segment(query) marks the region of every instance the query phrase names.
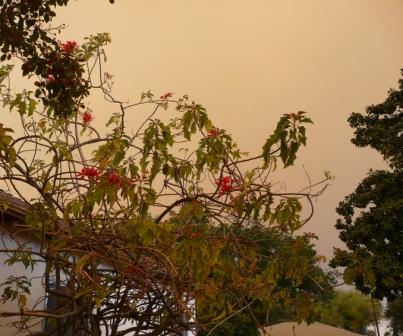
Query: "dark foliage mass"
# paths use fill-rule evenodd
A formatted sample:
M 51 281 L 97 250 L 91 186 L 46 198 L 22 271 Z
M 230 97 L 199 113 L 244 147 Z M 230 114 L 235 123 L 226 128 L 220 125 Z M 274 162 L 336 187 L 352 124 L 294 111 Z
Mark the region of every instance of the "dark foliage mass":
M 332 266 L 340 266 L 345 267 L 345 281 L 354 283 L 358 289 L 366 293 L 370 293 L 379 299 L 385 297 L 391 300 L 402 295 L 403 285 L 403 261 L 402 257 L 403 237 L 402 231 L 403 225 L 403 117 L 403 79 L 399 79 L 399 90 L 390 90 L 387 98 L 383 103 L 367 107 L 366 114 L 354 113 L 350 116 L 349 121 L 351 127 L 355 128 L 355 137 L 351 140 L 357 147 L 364 147 L 369 146 L 380 152 L 390 168 L 389 170 L 371 170 L 358 186 L 354 192 L 346 197 L 338 206 L 337 213 L 341 216 L 335 227 L 340 231 L 340 238 L 346 243 L 347 249 L 336 249 L 334 257 L 331 262 Z
M 403 335 L 403 298 L 399 298 L 391 302 L 389 302 L 385 313 L 385 317 L 389 320 L 389 326 L 390 331 L 388 331 L 388 335 L 396 336 L 400 336 Z
M 75 108 L 82 107 L 82 99 L 89 95 L 89 83 L 84 77 L 84 71 L 85 57 L 78 58 L 73 55 L 74 50 L 59 42 L 56 37 L 63 27 L 52 27 L 51 22 L 56 15 L 56 6 L 66 6 L 69 0 L 23 0 L 19 1 L 11 0 L 0 0 L 0 41 L 1 61 L 9 60 L 16 54 L 23 61 L 22 70 L 23 77 L 35 75 L 41 80 L 35 82 L 36 86 L 35 97 L 40 99 L 48 109 L 48 114 L 57 117 L 66 117 L 72 114 Z

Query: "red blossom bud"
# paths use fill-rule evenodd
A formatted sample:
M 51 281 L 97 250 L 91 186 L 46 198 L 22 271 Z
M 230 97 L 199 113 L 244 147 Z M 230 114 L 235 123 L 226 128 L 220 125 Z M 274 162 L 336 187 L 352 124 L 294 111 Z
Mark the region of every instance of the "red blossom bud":
M 167 92 L 165 93 L 159 97 L 161 98 L 159 99 L 166 100 L 172 97 L 174 93 L 172 92 Z
M 69 54 L 73 52 L 74 52 L 78 45 L 77 44 L 75 41 L 66 41 L 65 43 L 61 43 L 61 45 L 60 46 L 65 53 Z
M 90 111 L 85 111 L 87 112 L 84 112 L 81 116 L 84 124 L 89 124 L 94 118 Z
M 117 185 L 115 186 L 120 186 L 122 181 L 121 182 L 121 177 L 115 172 L 113 172 L 109 175 L 108 182 L 110 186 Z
M 214 127 L 208 132 L 207 137 L 217 137 L 220 133 L 221 132 L 218 128 Z
M 229 176 L 225 176 L 221 178 L 216 182 L 216 183 L 219 188 L 219 196 L 221 196 L 227 193 L 230 193 L 233 189 L 233 185 L 232 187 L 233 182 L 232 178 Z
M 79 177 L 87 177 L 91 179 L 97 179 L 99 176 L 100 175 L 98 169 L 94 167 L 84 167 L 86 168 L 82 168 L 82 169 L 78 174 Z

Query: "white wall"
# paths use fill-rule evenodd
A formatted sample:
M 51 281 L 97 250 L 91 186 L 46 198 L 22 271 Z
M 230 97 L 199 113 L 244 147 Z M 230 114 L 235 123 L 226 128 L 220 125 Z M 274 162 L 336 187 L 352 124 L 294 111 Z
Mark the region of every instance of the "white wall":
M 31 294 L 28 298 L 28 309 L 30 309 L 37 303 L 39 309 L 43 309 L 43 302 L 37 301 L 44 296 L 44 289 L 42 285 L 42 277 L 44 273 L 44 263 L 37 263 L 33 271 L 32 271 L 30 266 L 27 270 L 22 264 L 18 263 L 11 266 L 4 265 L 4 262 L 10 257 L 5 253 L 0 253 L 0 284 L 4 283 L 9 276 L 25 276 L 32 281 Z M 26 335 L 28 332 L 15 333 L 16 329 L 9 325 L 16 318 L 0 317 L 0 336 L 22 335 Z M 11 239 L 9 235 L 4 232 L 0 232 L 0 249 L 12 249 L 18 247 L 18 245 L 27 241 L 18 237 L 18 243 L 15 240 Z M 0 300 L 0 312 L 7 311 L 18 311 L 18 306 L 16 301 L 4 303 Z M 32 332 L 41 330 L 41 323 L 30 330 Z M 28 246 L 34 249 L 39 247 L 31 243 Z M 0 288 L 0 296 L 3 293 L 4 287 Z

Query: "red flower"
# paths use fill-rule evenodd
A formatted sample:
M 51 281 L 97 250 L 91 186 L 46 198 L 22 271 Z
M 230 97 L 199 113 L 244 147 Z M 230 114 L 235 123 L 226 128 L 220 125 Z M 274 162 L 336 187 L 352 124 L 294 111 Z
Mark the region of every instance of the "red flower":
M 56 82 L 56 78 L 52 75 L 49 75 L 46 80 L 46 85 L 52 83 Z
M 78 45 L 77 44 L 75 41 L 66 41 L 65 43 L 61 43 L 61 47 L 64 52 L 69 54 L 73 52 L 74 52 Z
M 159 99 L 167 100 L 167 99 L 172 97 L 174 93 L 172 92 L 167 92 L 159 97 L 161 98 Z
M 232 178 L 229 176 L 225 176 L 221 178 L 216 182 L 216 183 L 219 188 L 219 195 L 221 196 L 232 191 L 233 189 L 233 185 L 232 187 L 233 182 Z
M 110 186 L 117 185 L 115 186 L 120 186 L 122 181 L 121 182 L 121 177 L 115 172 L 113 172 L 109 175 L 108 182 Z
M 220 133 L 221 132 L 218 128 L 214 127 L 208 132 L 207 137 L 217 137 Z
M 96 179 L 100 176 L 99 173 L 98 169 L 94 167 L 85 167 L 84 169 L 83 167 L 80 173 L 78 173 L 78 176 L 83 177 L 87 177 L 91 179 Z
M 87 111 L 82 114 L 81 116 L 84 124 L 89 124 L 94 118 L 90 111 L 87 110 Z

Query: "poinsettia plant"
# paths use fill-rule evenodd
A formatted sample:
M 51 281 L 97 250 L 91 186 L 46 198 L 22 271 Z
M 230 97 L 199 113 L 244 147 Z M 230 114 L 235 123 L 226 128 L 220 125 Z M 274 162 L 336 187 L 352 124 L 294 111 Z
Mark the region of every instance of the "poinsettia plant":
M 2 188 L 12 192 L 27 203 L 26 223 L 19 229 L 39 243 L 39 250 L 30 250 L 23 244 L 13 251 L 1 250 L 12 255 L 9 264 L 21 262 L 28 267 L 44 263 L 43 282 L 46 296 L 55 297 L 58 304 L 54 310 L 28 306 L 24 290 L 12 296 L 10 282 L 18 288 L 21 278 L 8 279 L 6 300 L 19 299 L 19 310 L 0 312 L 0 316 L 20 316 L 19 329 L 29 330 L 37 318 L 46 318 L 55 332 L 89 335 L 155 335 L 194 330 L 218 323 L 227 316 L 245 308 L 256 299 L 275 305 L 280 301 L 292 309 L 299 309 L 299 320 L 306 318 L 314 311 L 315 302 L 308 292 L 295 288 L 308 279 L 320 285 L 323 280 L 311 270 L 320 259 L 304 256 L 312 236 L 296 232 L 313 216 L 312 199 L 321 194 L 329 176 L 301 191 L 287 192 L 273 187 L 272 172 L 281 164 L 285 167 L 293 165 L 299 147 L 306 144 L 305 124 L 312 122 L 304 112 L 283 115 L 275 130 L 255 156 L 245 155 L 227 131 L 214 125 L 203 106 L 193 101 L 187 95 L 179 96 L 169 91 L 155 96 L 150 91 L 144 92 L 136 103 L 128 103 L 115 97 L 111 90 L 112 75 L 102 71 L 106 45 L 111 42 L 108 34 L 93 35 L 81 43 L 72 40 L 61 42 L 54 37 L 52 28 L 44 26 L 55 14 L 51 6 L 64 5 L 69 1 L 2 1 L 0 36 L 1 52 L 0 85 L 4 116 L 7 110 L 20 118 L 25 133 L 17 135 L 5 124 L 0 125 L 0 167 Z M 92 126 L 98 112 L 89 110 L 87 96 L 98 90 L 119 109 L 101 130 Z M 12 92 L 8 84 L 16 57 L 22 62 L 23 75 L 28 77 L 36 88 L 32 91 Z M 285 248 L 265 252 L 254 235 L 244 235 L 254 228 L 286 241 Z M 127 121 L 127 112 L 141 106 L 148 106 L 151 112 L 140 125 L 134 125 Z M 304 201 L 308 206 L 304 219 L 301 214 Z M 11 14 L 20 18 L 22 24 L 10 19 Z M 216 305 L 212 307 L 205 306 L 213 298 Z M 237 294 L 239 301 L 227 299 Z

